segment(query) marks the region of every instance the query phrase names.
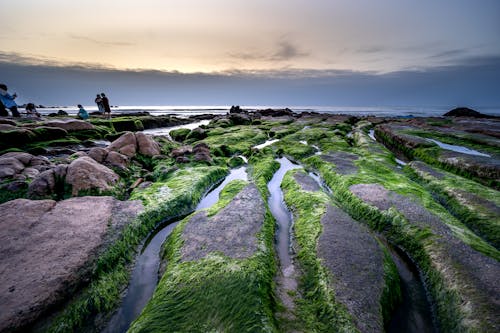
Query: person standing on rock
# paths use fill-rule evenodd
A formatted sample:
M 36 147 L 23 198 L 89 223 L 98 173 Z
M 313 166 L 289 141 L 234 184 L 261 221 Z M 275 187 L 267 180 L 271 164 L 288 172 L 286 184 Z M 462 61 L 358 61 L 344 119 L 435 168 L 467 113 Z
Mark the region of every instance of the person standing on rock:
M 8 88 L 5 84 L 0 84 L 0 101 L 2 102 L 6 109 L 10 109 L 11 112 L 14 117 L 20 117 L 20 114 L 17 108 L 17 104 L 14 100 L 17 96 L 16 92 L 12 95 L 11 95 L 7 92 Z
M 106 119 L 111 119 L 111 111 L 109 103 L 109 100 L 104 93 L 101 93 L 102 103 L 104 110 L 105 115 L 106 113 Z
M 102 114 L 104 114 L 104 109 L 101 96 L 99 95 L 101 94 L 97 94 L 96 98 L 95 99 L 95 103 L 97 104 L 99 113 Z

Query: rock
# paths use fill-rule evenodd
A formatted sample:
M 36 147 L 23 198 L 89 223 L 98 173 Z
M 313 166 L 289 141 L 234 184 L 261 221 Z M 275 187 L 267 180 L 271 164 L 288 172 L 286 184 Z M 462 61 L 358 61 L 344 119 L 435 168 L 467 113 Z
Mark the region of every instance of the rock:
M 484 118 L 495 118 L 494 116 L 486 115 L 469 108 L 465 107 L 458 107 L 444 114 L 443 116 L 462 117 Z
M 22 174 L 26 176 L 26 178 L 31 179 L 32 179 L 39 175 L 40 173 L 40 171 L 36 169 L 31 167 L 28 167 L 23 170 Z
M 0 131 L 0 149 L 5 148 L 20 147 L 35 140 L 36 136 L 33 132 L 27 129 L 15 128 L 17 129 L 6 131 Z
M 7 119 L 0 119 L 0 124 L 6 124 L 14 126 L 17 126 L 17 123 L 15 121 Z
M 52 164 L 48 158 L 44 156 L 33 156 L 29 164 L 31 166 L 44 166 L 50 165 Z
M 66 178 L 66 183 L 72 186 L 72 195 L 75 196 L 82 190 L 91 190 L 106 191 L 111 189 L 119 181 L 119 176 L 112 170 L 98 163 L 89 157 L 80 157 L 72 162 L 68 167 Z
M 210 151 L 208 145 L 205 143 L 199 143 L 193 147 L 194 158 L 196 161 L 200 161 L 211 162 L 212 160 L 211 156 L 210 155 Z
M 28 183 L 22 180 L 17 180 L 6 184 L 0 185 L 0 190 L 8 191 L 11 192 L 15 192 L 23 190 L 26 190 L 28 187 Z
M 207 134 L 205 130 L 199 127 L 194 129 L 187 135 L 186 139 L 201 140 L 207 137 Z
M 56 127 L 61 128 L 67 131 L 78 131 L 83 130 L 94 129 L 94 127 L 91 123 L 81 120 L 71 119 L 69 120 L 52 120 L 46 123 L 45 122 L 45 126 L 52 127 Z
M 93 147 L 95 148 L 91 148 L 88 152 L 87 155 L 99 163 L 105 162 L 104 161 L 105 159 L 108 154 L 108 150 L 104 148 L 98 147 Z
M 265 203 L 261 197 L 257 187 L 253 184 L 249 184 L 237 194 L 229 204 L 214 216 L 210 218 L 206 216 L 206 212 L 202 211 L 193 216 L 186 225 L 182 233 L 182 237 L 184 242 L 181 251 L 182 257 L 182 261 L 189 261 L 198 260 L 204 257 L 211 252 L 221 252 L 225 255 L 232 258 L 247 258 L 254 254 L 258 247 L 257 235 L 261 229 L 265 216 Z
M 159 155 L 161 152 L 159 144 L 150 136 L 148 136 L 141 132 L 137 132 L 139 133 L 135 133 L 138 148 L 138 152 L 143 155 L 150 156 L 152 156 Z
M 112 151 L 116 151 L 129 157 L 133 157 L 135 155 L 136 151 L 137 143 L 136 136 L 131 132 L 127 132 L 114 141 L 108 146 L 108 150 Z
M 11 157 L 15 158 L 21 162 L 25 165 L 29 165 L 34 156 L 28 153 L 20 152 L 8 152 L 10 153 L 3 154 L 0 158 L 5 157 Z
M 233 113 L 229 115 L 228 118 L 234 125 L 247 125 L 251 124 L 252 121 L 249 115 L 244 113 Z
M 172 139 L 179 142 L 183 142 L 186 138 L 187 136 L 190 132 L 190 130 L 185 128 L 183 128 L 179 129 L 170 131 L 170 133 L 169 134 Z
M 128 157 L 124 155 L 114 151 L 110 151 L 107 155 L 104 161 L 106 164 L 115 167 L 122 169 L 126 169 L 129 161 Z
M 122 228 L 136 217 L 144 209 L 139 201 L 122 202 L 110 197 L 80 197 L 57 202 L 50 200 L 36 200 L 16 199 L 0 205 L 0 246 L 2 274 L 0 274 L 0 284 L 3 288 L 0 292 L 0 332 L 26 331 L 24 328 L 43 316 L 50 309 L 74 295 L 78 288 L 88 279 L 90 272 L 94 269 L 96 260 Z
M 46 141 L 58 139 L 66 137 L 68 134 L 67 130 L 63 128 L 57 127 L 43 126 L 42 126 L 31 129 L 36 136 L 37 141 Z
M 192 154 L 192 147 L 188 146 L 183 146 L 172 150 L 171 152 L 171 156 L 175 158 L 181 156 L 187 155 L 188 154 Z
M 68 113 L 66 111 L 62 110 L 58 110 L 57 115 L 60 116 L 68 116 Z
M 321 159 L 327 162 L 335 164 L 335 171 L 340 174 L 344 175 L 348 175 L 357 173 L 358 169 L 354 162 L 359 158 L 357 155 L 345 152 L 337 152 L 331 153 L 321 155 Z
M 24 168 L 24 164 L 17 159 L 13 157 L 2 157 L 4 156 L 0 157 L 0 179 L 3 178 L 12 177 L 17 174 L 21 172 Z
M 14 125 L 6 124 L 0 124 L 0 131 L 9 131 L 17 129 L 18 128 Z
M 27 194 L 29 198 L 44 198 L 50 196 L 55 193 L 55 189 L 56 183 L 54 171 L 53 169 L 50 169 L 40 173 L 29 185 Z
M 344 304 L 353 317 L 354 321 L 360 332 L 384 332 L 384 326 L 380 302 L 384 286 L 384 270 L 383 253 L 377 241 L 365 226 L 354 220 L 346 213 L 334 206 L 328 205 L 327 210 L 321 219 L 323 231 L 318 241 L 318 256 L 335 279 L 335 299 Z
M 190 161 L 190 159 L 188 157 L 184 156 L 180 156 L 176 157 L 176 163 L 189 163 Z
M 300 185 L 303 191 L 307 191 L 312 192 L 319 191 L 322 189 L 321 188 L 317 182 L 311 177 L 305 173 L 303 172 L 297 172 L 295 173 L 294 174 L 294 178 L 296 182 Z

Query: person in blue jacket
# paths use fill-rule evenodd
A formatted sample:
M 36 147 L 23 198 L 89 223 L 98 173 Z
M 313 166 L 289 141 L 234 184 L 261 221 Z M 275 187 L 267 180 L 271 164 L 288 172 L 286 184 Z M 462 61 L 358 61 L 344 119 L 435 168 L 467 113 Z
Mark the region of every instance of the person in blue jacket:
M 17 108 L 17 104 L 14 100 L 17 96 L 16 92 L 12 95 L 11 95 L 7 92 L 8 88 L 5 84 L 0 84 L 0 100 L 7 110 L 8 109 L 9 109 L 14 117 L 20 117 L 20 114 Z
M 79 111 L 78 112 L 77 117 L 83 120 L 85 120 L 89 118 L 88 112 L 85 110 L 81 104 L 78 104 Z

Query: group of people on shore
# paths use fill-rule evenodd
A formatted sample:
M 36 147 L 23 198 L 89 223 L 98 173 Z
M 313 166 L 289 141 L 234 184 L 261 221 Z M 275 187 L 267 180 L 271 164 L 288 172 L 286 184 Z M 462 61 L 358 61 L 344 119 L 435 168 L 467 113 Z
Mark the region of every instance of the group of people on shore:
M 0 116 L 9 116 L 8 109 L 11 112 L 13 117 L 22 117 L 18 109 L 18 106 L 15 100 L 17 97 L 17 93 L 9 94 L 7 85 L 0 83 Z M 109 100 L 104 93 L 97 94 L 95 101 L 97 105 L 100 114 L 104 115 L 106 119 L 111 119 L 111 110 Z M 26 113 L 28 115 L 32 115 L 40 117 L 41 115 L 36 109 L 35 103 L 27 103 L 25 107 Z M 89 118 L 89 113 L 85 110 L 81 104 L 76 105 L 79 109 L 77 115 L 78 118 L 85 120 Z

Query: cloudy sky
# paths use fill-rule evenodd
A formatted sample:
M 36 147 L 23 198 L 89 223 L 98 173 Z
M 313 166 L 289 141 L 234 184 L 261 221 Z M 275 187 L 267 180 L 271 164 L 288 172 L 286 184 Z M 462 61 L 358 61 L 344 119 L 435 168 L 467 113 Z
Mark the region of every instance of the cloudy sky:
M 211 104 L 257 104 L 348 105 L 385 104 L 414 105 L 471 103 L 494 106 L 500 106 L 500 92 L 490 85 L 500 86 L 500 0 L 377 0 L 254 0 L 250 1 L 218 0 L 106 0 L 66 1 L 44 0 L 2 0 L 0 15 L 0 79 L 26 99 L 35 99 L 42 103 L 74 103 L 101 89 L 113 94 L 115 102 L 125 104 Z

